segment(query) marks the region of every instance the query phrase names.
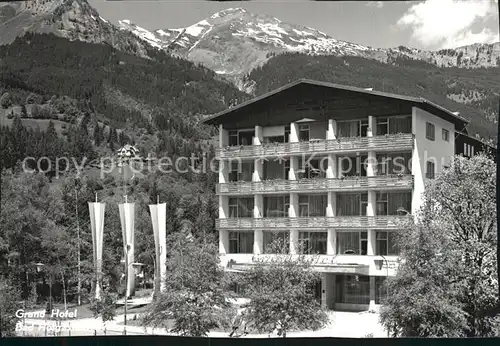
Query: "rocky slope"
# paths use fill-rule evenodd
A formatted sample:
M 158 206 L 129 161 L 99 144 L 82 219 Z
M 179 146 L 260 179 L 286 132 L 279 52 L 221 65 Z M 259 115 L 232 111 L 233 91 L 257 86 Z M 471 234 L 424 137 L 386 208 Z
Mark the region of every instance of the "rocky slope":
M 402 46 L 390 49 L 373 48 L 335 39 L 320 31 L 300 25 L 285 23 L 274 17 L 258 14 L 252 14 L 241 8 L 229 8 L 186 28 L 149 31 L 138 26 L 127 20 L 120 21 L 119 26 L 123 29 L 131 32 L 154 46 L 168 50 L 197 63 L 201 63 L 219 73 L 238 81 L 251 70 L 267 61 L 271 56 L 284 52 L 297 52 L 316 55 L 357 56 L 375 59 L 387 63 L 392 63 L 397 57 L 404 56 L 413 59 L 425 61 L 438 66 L 449 67 L 453 66 L 471 68 L 497 66 L 500 62 L 500 43 L 490 44 L 480 44 L 438 51 L 430 51 L 408 48 Z
M 78 40 L 91 43 L 101 43 L 110 45 L 119 50 L 132 53 L 143 57 L 147 56 L 151 46 L 128 31 L 119 29 L 100 16 L 97 11 L 84 0 L 35 0 L 29 1 L 6 3 L 0 3 L 0 44 L 8 44 L 14 41 L 16 37 L 21 36 L 26 32 L 49 33 L 72 40 Z

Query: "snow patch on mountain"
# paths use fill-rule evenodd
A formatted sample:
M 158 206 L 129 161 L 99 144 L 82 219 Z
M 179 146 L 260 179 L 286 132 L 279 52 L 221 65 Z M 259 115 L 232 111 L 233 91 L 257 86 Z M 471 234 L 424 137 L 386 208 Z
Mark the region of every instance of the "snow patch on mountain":
M 207 20 L 203 20 L 191 26 L 186 28 L 186 33 L 192 36 L 196 37 L 200 35 L 206 28 L 206 26 L 211 26 L 209 22 Z
M 257 26 L 259 28 L 265 33 L 269 35 L 275 36 L 281 38 L 283 36 L 281 34 L 287 35 L 289 33 L 278 25 L 276 24 L 267 23 L 269 24 L 262 23 L 258 23 Z
M 163 48 L 163 41 L 157 37 L 154 33 L 148 30 L 138 26 L 134 24 L 129 20 L 125 20 L 119 21 L 119 25 L 122 30 L 127 30 L 143 40 L 147 42 L 152 46 L 156 48 Z
M 158 29 L 160 30 L 155 31 L 161 35 L 166 36 L 171 36 L 171 34 L 166 32 L 161 29 Z

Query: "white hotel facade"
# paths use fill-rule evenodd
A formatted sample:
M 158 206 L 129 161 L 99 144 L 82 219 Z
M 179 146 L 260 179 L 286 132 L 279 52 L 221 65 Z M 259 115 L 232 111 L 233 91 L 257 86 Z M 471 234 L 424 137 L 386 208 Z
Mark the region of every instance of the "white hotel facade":
M 313 268 L 323 274 L 316 288 L 317 297 L 325 308 L 340 310 L 360 310 L 377 309 L 384 294 L 381 285 L 386 277 L 395 275 L 398 252 L 394 245 L 394 235 L 398 230 L 398 220 L 409 217 L 419 209 L 426 179 L 431 178 L 448 164 L 455 153 L 473 154 L 475 142 L 465 134 L 467 121 L 456 114 L 421 98 L 410 97 L 308 80 L 300 80 L 203 120 L 219 128 L 219 147 L 216 152 L 221 167 L 216 192 L 219 197 L 219 217 L 217 223 L 221 264 L 233 270 L 244 270 L 255 260 L 255 256 L 268 255 L 270 242 L 277 237 L 287 242 L 290 254 L 302 253 L 318 256 Z

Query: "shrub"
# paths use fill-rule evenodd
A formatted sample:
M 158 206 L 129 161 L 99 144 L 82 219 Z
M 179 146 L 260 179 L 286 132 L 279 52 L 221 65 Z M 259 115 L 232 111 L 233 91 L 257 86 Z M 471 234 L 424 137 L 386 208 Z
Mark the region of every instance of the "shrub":
M 43 101 L 41 96 L 34 93 L 30 93 L 27 97 L 26 100 L 26 104 L 34 104 L 38 103 L 38 104 L 42 102 Z
M 12 104 L 12 99 L 11 95 L 7 92 L 5 92 L 0 98 L 0 106 L 5 109 L 11 106 Z
M 116 315 L 116 307 L 117 295 L 106 290 L 102 292 L 100 301 L 96 299 L 91 299 L 90 309 L 93 313 L 95 318 L 101 317 L 103 322 L 113 320 Z

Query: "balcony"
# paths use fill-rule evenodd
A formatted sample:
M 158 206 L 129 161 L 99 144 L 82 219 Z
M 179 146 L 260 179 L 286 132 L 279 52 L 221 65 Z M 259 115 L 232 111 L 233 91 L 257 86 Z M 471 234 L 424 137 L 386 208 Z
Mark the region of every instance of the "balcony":
M 228 147 L 216 149 L 216 158 L 221 159 L 244 158 L 279 157 L 296 154 L 313 153 L 355 153 L 361 151 L 367 151 L 372 150 L 378 152 L 400 150 L 412 150 L 413 146 L 413 134 L 406 133 L 404 134 L 399 134 L 368 137 L 353 137 L 341 138 L 333 140 L 318 140 L 306 142 L 265 144 L 256 146 L 253 145 Z
M 216 229 L 226 229 L 230 230 L 243 229 L 295 229 L 293 228 L 306 229 L 344 228 L 361 229 L 397 229 L 399 224 L 410 218 L 407 216 L 339 216 L 335 217 L 297 217 L 293 218 L 289 217 L 279 218 L 238 218 L 216 219 Z
M 289 192 L 340 191 L 363 191 L 369 189 L 373 190 L 380 189 L 386 190 L 397 189 L 411 189 L 413 186 L 413 175 L 384 175 L 386 176 L 362 177 L 347 177 L 343 179 L 333 179 L 323 178 L 295 180 L 270 180 L 258 182 L 249 182 L 243 181 L 219 184 L 216 187 L 216 193 L 222 195 L 236 195 L 262 193 L 268 193 L 266 194 Z

